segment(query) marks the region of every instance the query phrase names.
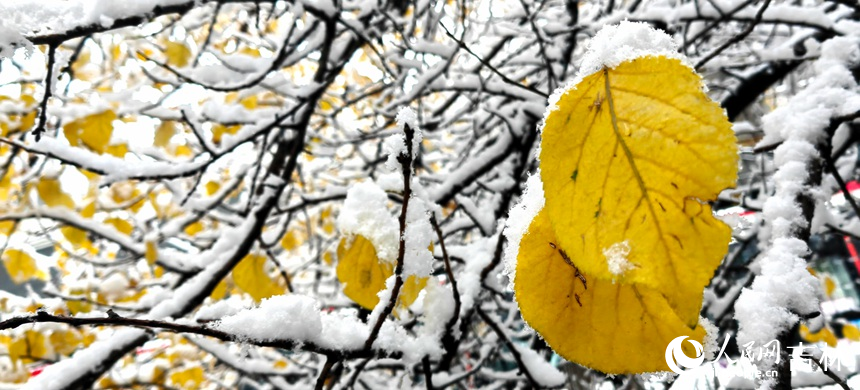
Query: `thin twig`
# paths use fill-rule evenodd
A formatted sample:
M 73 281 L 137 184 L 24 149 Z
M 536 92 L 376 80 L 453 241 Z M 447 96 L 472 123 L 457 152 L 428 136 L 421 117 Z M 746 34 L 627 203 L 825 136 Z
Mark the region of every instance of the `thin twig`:
M 839 385 L 845 390 L 851 390 L 845 381 L 834 373 L 826 369 L 822 364 L 822 363 L 813 357 L 811 359 L 822 371 L 825 375 L 832 379 L 835 383 Z
M 760 7 L 753 20 L 740 34 L 736 35 L 712 52 L 698 62 L 695 66 L 697 70 L 731 46 L 739 42 L 748 36 L 761 21 L 764 13 L 770 4 L 772 0 L 765 0 L 762 6 Z
M 398 155 L 397 160 L 400 164 L 401 168 L 404 188 L 403 193 L 403 200 L 401 206 L 401 212 L 399 218 L 399 244 L 398 255 L 394 271 L 395 281 L 390 294 L 389 300 L 377 319 L 365 344 L 365 350 L 371 350 L 373 344 L 378 336 L 382 326 L 387 317 L 393 312 L 399 294 L 403 284 L 402 272 L 405 258 L 405 243 L 406 217 L 412 190 L 411 187 L 412 163 L 413 159 L 412 150 L 414 131 L 408 124 L 404 125 L 405 141 L 405 152 Z
M 55 44 L 49 44 L 47 56 L 48 56 L 47 72 L 45 80 L 44 95 L 40 107 L 39 121 L 37 126 L 34 132 L 36 143 L 41 139 L 41 135 L 45 132 L 45 128 L 47 120 L 47 105 L 52 93 L 52 88 L 53 70 L 55 63 L 55 57 L 57 45 Z

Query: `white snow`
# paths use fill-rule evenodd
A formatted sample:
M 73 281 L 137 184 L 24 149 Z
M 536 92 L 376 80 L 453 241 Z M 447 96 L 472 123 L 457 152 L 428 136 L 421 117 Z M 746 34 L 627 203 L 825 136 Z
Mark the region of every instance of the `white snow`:
M 422 132 L 418 126 L 417 116 L 415 111 L 408 107 L 402 107 L 396 116 L 396 120 L 398 131 L 386 139 L 383 145 L 384 151 L 388 158 L 386 162 L 386 167 L 392 171 L 400 171 L 400 165 L 397 161 L 397 157 L 407 153 L 405 142 L 406 138 L 405 133 L 405 127 L 407 126 L 413 131 L 411 150 L 411 155 L 413 159 L 417 156 L 420 150 L 420 145 L 423 138 Z
M 539 170 L 536 174 L 532 175 L 526 180 L 525 189 L 519 203 L 510 210 L 504 231 L 504 234 L 507 240 L 503 258 L 505 267 L 505 273 L 508 275 L 510 287 L 513 290 L 515 277 L 517 258 L 522 237 L 527 233 L 532 221 L 544 206 L 545 200 L 543 186 Z
M 626 61 L 649 56 L 663 56 L 667 58 L 680 60 L 682 64 L 690 66 L 688 60 L 678 52 L 678 45 L 672 37 L 661 31 L 652 28 L 649 24 L 642 22 L 621 21 L 618 25 L 606 25 L 600 29 L 594 37 L 589 41 L 587 51 L 584 56 L 576 76 L 571 82 L 555 90 L 553 94 L 548 98 L 548 104 L 539 128 L 542 130 L 546 120 L 552 112 L 556 110 L 559 99 L 568 91 L 576 87 L 582 79 L 604 68 L 613 68 Z
M 828 135 L 824 131 L 829 125 L 831 118 L 856 112 L 859 108 L 856 82 L 846 67 L 856 63 L 860 57 L 857 38 L 835 38 L 822 43 L 822 56 L 815 64 L 816 76 L 807 87 L 796 95 L 788 102 L 763 118 L 764 138 L 760 143 L 767 145 L 781 142 L 775 151 L 774 160 L 777 170 L 773 177 L 776 193 L 764 203 L 763 217 L 769 229 L 762 229 L 758 240 L 769 244 L 757 261 L 760 272 L 749 289 L 743 289 L 735 305 L 735 317 L 739 322 L 738 343 L 742 345 L 751 342 L 762 345 L 776 339 L 783 332 L 791 328 L 799 319 L 798 314 L 809 314 L 819 310 L 820 282 L 808 272 L 805 258 L 810 250 L 805 242 L 794 236 L 797 230 L 809 226 L 795 201 L 799 195 L 808 190 L 809 162 L 819 157 L 814 145 Z M 819 190 L 813 194 L 817 203 L 821 203 L 830 196 Z M 760 368 L 765 369 L 773 362 L 765 361 Z
M 635 267 L 633 264 L 628 261 L 628 256 L 630 252 L 631 248 L 628 240 L 624 240 L 624 241 L 616 243 L 607 248 L 603 249 L 602 253 L 606 259 L 609 271 L 613 274 L 618 276 L 622 275 L 626 272 Z
M 641 57 L 652 56 L 663 56 L 680 60 L 686 63 L 686 58 L 678 53 L 678 45 L 673 38 L 664 32 L 653 28 L 648 23 L 623 21 L 618 24 L 605 26 L 589 41 L 588 47 L 579 69 L 578 78 L 582 78 L 604 68 L 613 68 L 626 61 Z
M 337 220 L 338 229 L 345 235 L 361 235 L 370 241 L 373 245 L 380 261 L 392 263 L 396 262 L 399 246 L 399 224 L 387 207 L 388 198 L 385 192 L 376 184 L 368 181 L 356 184 L 349 189 Z
M 434 258 L 432 253 L 429 248 L 435 236 L 435 234 L 429 220 L 429 214 L 422 199 L 413 196 L 408 205 L 406 217 L 407 225 L 404 233 L 405 245 L 405 252 L 403 268 L 403 273 L 404 277 L 411 275 L 422 277 L 428 276 L 432 272 Z

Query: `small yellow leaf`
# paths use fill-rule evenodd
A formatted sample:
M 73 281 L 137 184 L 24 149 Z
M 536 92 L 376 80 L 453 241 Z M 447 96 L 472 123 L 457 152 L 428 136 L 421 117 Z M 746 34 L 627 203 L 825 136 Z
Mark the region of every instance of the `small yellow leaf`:
M 204 230 L 204 226 L 202 222 L 198 220 L 186 226 L 184 230 L 187 235 L 192 236 Z
M 854 341 L 860 341 L 860 329 L 853 325 L 847 324 L 843 326 L 842 330 L 844 338 Z
M 55 179 L 43 178 L 36 185 L 37 192 L 41 200 L 50 207 L 64 207 L 70 209 L 74 209 L 74 202 L 70 196 L 62 191 L 59 180 Z
M 385 288 L 385 281 L 394 274 L 394 264 L 380 261 L 371 242 L 362 236 L 357 234 L 350 245 L 346 237 L 342 239 L 338 247 L 338 265 L 336 270 L 338 279 L 344 285 L 344 294 L 364 308 L 372 310 L 379 301 L 378 293 Z M 397 309 L 401 310 L 410 306 L 415 300 L 420 292 L 426 285 L 428 278 L 417 278 L 411 274 L 404 282 L 397 304 Z
M 108 218 L 103 222 L 111 225 L 118 231 L 126 235 L 131 235 L 134 229 L 133 225 L 125 219 L 114 217 Z
M 698 322 L 702 292 L 727 250 L 732 230 L 713 216 L 707 201 L 715 199 L 719 192 L 734 185 L 738 168 L 736 139 L 722 108 L 702 91 L 701 77 L 679 60 L 658 56 L 649 56 L 626 61 L 612 69 L 604 68 L 586 77 L 574 88 L 569 89 L 559 98 L 556 109 L 548 114 L 542 134 L 540 164 L 548 216 L 561 246 L 578 268 L 595 277 L 646 286 L 664 295 L 685 324 L 693 328 Z M 610 269 L 611 257 L 623 253 L 623 267 Z
M 166 48 L 165 53 L 167 57 L 167 64 L 177 67 L 185 67 L 188 63 L 191 56 L 191 50 L 183 43 L 170 41 L 166 43 Z
M 194 366 L 184 369 L 174 370 L 169 376 L 169 380 L 174 386 L 178 386 L 184 389 L 199 389 L 205 378 L 203 368 L 199 366 Z
M 113 132 L 113 126 L 112 122 L 117 119 L 116 113 L 110 109 L 99 113 L 87 116 L 68 123 L 63 128 L 64 134 L 72 146 L 77 146 L 82 143 L 92 150 L 100 154 L 106 152 L 109 143 Z
M 128 152 L 128 145 L 124 143 L 113 145 L 108 145 L 105 151 L 107 153 L 121 159 L 125 157 Z
M 4 265 L 13 282 L 17 284 L 23 283 L 31 279 L 46 279 L 46 274 L 38 268 L 36 261 L 24 250 L 10 248 L 5 250 L 2 257 Z
M 645 286 L 617 283 L 610 280 L 596 278 L 582 270 L 584 282 L 577 275 L 576 269 L 565 261 L 558 248 L 553 248 L 550 243 L 557 245 L 558 241 L 547 216 L 548 212 L 545 208 L 535 217 L 520 244 L 515 275 L 515 293 L 523 319 L 543 337 L 556 353 L 568 360 L 610 374 L 621 374 L 662 371 L 669 371 L 665 358 L 666 347 L 675 338 L 683 335 L 702 344 L 706 332 L 699 326 L 691 329 L 676 314 L 661 294 Z M 692 358 L 698 356 L 690 343 L 683 342 L 682 347 L 687 356 Z
M 809 342 L 814 343 L 823 342 L 831 347 L 835 347 L 837 343 L 837 339 L 831 330 L 827 327 L 825 327 L 816 333 L 811 333 L 809 329 L 805 324 L 801 324 L 799 328 L 799 333 L 801 338 Z
M 219 182 L 213 181 L 209 181 L 205 184 L 206 190 L 206 192 L 207 196 L 211 196 L 218 192 L 221 186 Z
M 163 121 L 156 131 L 153 144 L 160 147 L 164 148 L 168 147 L 172 138 L 177 132 L 176 123 L 172 121 Z
M 146 241 L 145 246 L 145 258 L 150 266 L 151 265 L 155 264 L 158 258 L 158 252 L 156 243 L 152 241 Z
M 837 286 L 835 281 L 834 281 L 832 277 L 828 276 L 824 276 L 824 284 L 826 296 L 828 297 L 832 296 L 833 293 Z
M 281 287 L 271 279 L 266 271 L 267 256 L 258 254 L 249 254 L 235 266 L 232 272 L 233 280 L 237 287 L 251 295 L 254 300 L 258 302 L 265 298 L 285 293 L 285 288 Z
M 298 247 L 300 243 L 299 239 L 295 231 L 289 231 L 285 233 L 280 242 L 281 246 L 287 251 L 291 251 Z

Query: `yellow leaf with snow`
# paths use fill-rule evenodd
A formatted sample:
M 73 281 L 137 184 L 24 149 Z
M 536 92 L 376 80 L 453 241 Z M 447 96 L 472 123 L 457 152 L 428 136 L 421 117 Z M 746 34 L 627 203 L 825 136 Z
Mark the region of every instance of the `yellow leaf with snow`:
M 344 285 L 344 294 L 364 308 L 371 310 L 376 306 L 379 301 L 378 293 L 385 288 L 385 281 L 394 274 L 394 264 L 380 261 L 371 242 L 362 236 L 358 235 L 353 238 L 351 244 L 346 237 L 341 240 L 337 250 L 338 263 L 336 271 L 338 279 Z M 400 292 L 396 307 L 398 311 L 409 307 L 417 298 L 419 293 L 426 285 L 428 278 L 420 278 L 410 275 L 405 280 Z
M 682 335 L 703 344 L 705 332 L 701 326 L 688 326 L 675 312 L 660 293 L 644 285 L 626 284 L 594 277 L 584 270 L 579 271 L 565 260 L 558 239 L 550 223 L 547 210 L 543 210 L 535 217 L 520 244 L 517 260 L 514 289 L 523 319 L 543 337 L 556 353 L 568 360 L 610 374 L 623 374 L 662 371 L 670 371 L 664 356 L 667 346 L 675 338 Z M 689 342 L 683 342 L 682 348 L 688 357 L 696 357 L 697 353 Z
M 719 192 L 735 184 L 738 154 L 734 134 L 722 108 L 703 92 L 701 77 L 678 60 L 659 56 L 649 56 L 626 61 L 612 69 L 604 68 L 588 76 L 560 96 L 556 109 L 548 114 L 542 134 L 540 162 L 548 218 L 558 238 L 560 246 L 583 272 L 600 278 L 647 287 L 663 295 L 684 323 L 693 328 L 698 322 L 702 291 L 726 252 L 732 230 L 713 216 L 707 201 L 715 199 Z

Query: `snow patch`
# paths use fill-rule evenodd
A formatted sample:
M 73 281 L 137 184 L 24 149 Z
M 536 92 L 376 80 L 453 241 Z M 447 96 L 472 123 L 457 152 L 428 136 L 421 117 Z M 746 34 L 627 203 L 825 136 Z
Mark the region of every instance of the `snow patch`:
M 382 261 L 392 263 L 396 261 L 399 245 L 399 224 L 389 211 L 387 205 L 388 199 L 386 194 L 379 186 L 372 182 L 363 182 L 355 185 L 347 191 L 347 195 L 337 220 L 338 227 L 342 233 L 349 235 L 361 235 L 372 243 L 377 253 L 377 257 Z
M 607 248 L 603 249 L 602 252 L 606 259 L 609 271 L 618 277 L 636 266 L 628 261 L 628 256 L 631 250 L 628 239 L 614 244 Z
M 504 270 L 509 279 L 509 287 L 513 290 L 516 270 L 517 258 L 522 237 L 528 232 L 528 229 L 536 215 L 544 208 L 545 200 L 543 186 L 539 170 L 536 174 L 532 175 L 526 180 L 525 189 L 522 196 L 517 204 L 510 210 L 504 231 L 507 242 L 503 257 L 505 269 Z

